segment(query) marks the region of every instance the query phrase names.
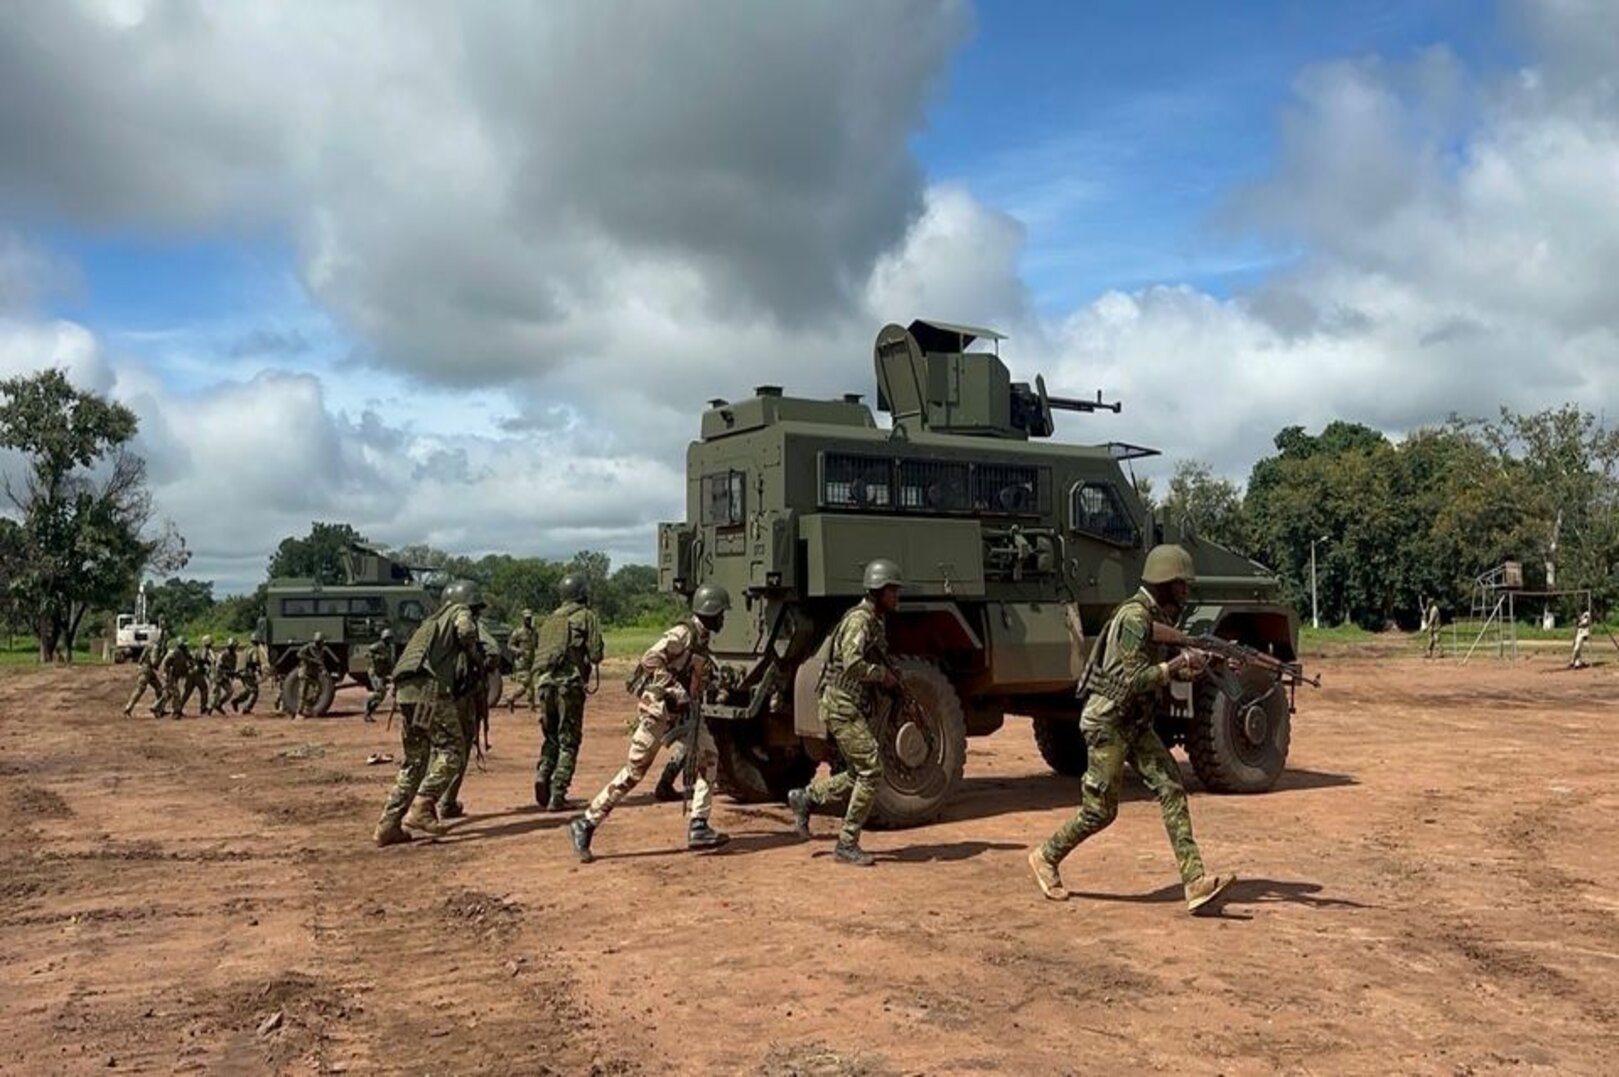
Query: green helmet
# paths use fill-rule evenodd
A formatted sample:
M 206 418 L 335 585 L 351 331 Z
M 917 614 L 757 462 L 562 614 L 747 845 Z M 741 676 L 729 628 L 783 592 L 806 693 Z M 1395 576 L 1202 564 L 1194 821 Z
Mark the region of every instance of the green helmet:
M 726 589 L 718 585 L 706 584 L 697 589 L 691 600 L 691 609 L 694 614 L 705 617 L 712 617 L 721 615 L 731 608 L 731 599 Z
M 1192 557 L 1182 546 L 1171 544 L 1157 545 L 1147 554 L 1141 580 L 1145 584 L 1162 584 L 1180 580 L 1190 583 L 1195 581 L 1196 575 Z
M 392 641 L 393 636 L 391 628 L 384 628 L 379 636 L 382 641 Z
M 569 573 L 562 578 L 558 585 L 558 592 L 564 601 L 585 602 L 589 601 L 589 584 L 587 578 L 577 573 Z
M 877 591 L 889 586 L 901 586 L 904 582 L 900 568 L 896 563 L 888 559 L 878 558 L 867 564 L 864 570 L 863 586 L 868 591 Z
M 226 649 L 235 649 L 239 647 L 238 640 L 234 637 L 229 637 L 225 645 Z
M 455 580 L 446 587 L 443 596 L 445 604 L 462 604 L 474 609 L 482 608 L 485 604 L 479 585 L 475 582 L 464 578 Z
M 534 615 L 532 610 L 526 608 L 521 611 L 521 619 L 526 622 L 532 620 Z
M 324 637 L 323 632 L 318 630 L 313 633 L 312 638 L 312 643 L 320 644 L 324 642 Z
M 203 646 L 211 646 L 213 641 L 211 635 L 204 635 L 200 641 Z
M 185 636 L 177 636 L 174 641 L 174 648 L 181 650 L 186 649 L 188 645 Z

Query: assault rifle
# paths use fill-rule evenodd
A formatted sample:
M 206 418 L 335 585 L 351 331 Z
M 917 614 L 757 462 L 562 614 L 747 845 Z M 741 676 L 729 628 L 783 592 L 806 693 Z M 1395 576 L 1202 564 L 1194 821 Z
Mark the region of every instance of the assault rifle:
M 691 676 L 688 689 L 688 714 L 685 735 L 685 754 L 682 767 L 683 815 L 689 810 L 696 780 L 698 745 L 703 721 L 702 706 L 712 671 L 712 659 L 703 655 L 693 655 L 691 663 Z
M 1259 702 L 1283 686 L 1291 693 L 1300 683 L 1320 688 L 1320 677 L 1306 674 L 1301 663 L 1276 658 L 1247 645 L 1210 634 L 1191 635 L 1169 625 L 1153 623 L 1150 636 L 1154 642 L 1203 653 L 1225 668 L 1225 672 L 1216 674 L 1222 691 L 1235 702 Z M 1261 671 L 1269 677 L 1271 686 L 1252 701 L 1244 700 L 1241 673 L 1247 666 Z

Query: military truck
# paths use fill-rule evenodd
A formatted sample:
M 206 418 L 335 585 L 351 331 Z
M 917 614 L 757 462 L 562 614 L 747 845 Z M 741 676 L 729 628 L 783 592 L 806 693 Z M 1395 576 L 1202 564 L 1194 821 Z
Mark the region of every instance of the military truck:
M 893 827 L 934 819 L 963 779 L 967 738 L 992 734 L 1012 715 L 1028 716 L 1041 755 L 1056 772 L 1078 776 L 1086 765 L 1074 690 L 1088 647 L 1117 603 L 1134 592 L 1147 549 L 1158 542 L 1180 542 L 1193 554 L 1199 577 L 1183 627 L 1245 643 L 1282 659 L 1296 656 L 1298 621 L 1269 570 L 1150 513 L 1123 467 L 1156 451 L 1118 442 L 1090 445 L 1052 443 L 1054 411 L 1119 411 L 1118 403 L 1052 397 L 1043 385 L 1012 382 L 994 331 L 931 320 L 883 327 L 874 345 L 878 409 L 891 417 L 885 428 L 855 393 L 831 400 L 787 396 L 776 386 L 761 386 L 745 401 L 712 400 L 702 417 L 700 438 L 688 447 L 687 521 L 659 525 L 660 587 L 687 596 L 704 582 L 726 586 L 736 604 L 713 648 L 725 672 L 705 709 L 721 753 L 721 784 L 741 800 L 779 800 L 834 751 L 817 714 L 818 648 L 840 615 L 862 596 L 862 568 L 876 556 L 898 561 L 907 582 L 887 630 L 899 673 L 920 708 L 874 718 L 885 767 L 873 818 Z M 1271 789 L 1286 763 L 1293 703 L 1290 692 L 1239 692 L 1241 704 L 1211 683 L 1174 687 L 1162 729 L 1168 743 L 1184 746 L 1202 783 L 1222 793 Z M 975 341 L 989 342 L 997 351 L 969 350 Z
M 259 621 L 259 630 L 268 645 L 273 666 L 287 675 L 282 686 L 282 706 L 290 711 L 295 710 L 301 691 L 301 677 L 297 670 L 296 651 L 318 631 L 333 658 L 323 678 L 316 713 L 325 715 L 345 677 L 360 685 L 367 685 L 368 661 L 365 649 L 390 627 L 398 649 L 437 607 L 442 585 L 426 582 L 430 570 L 410 567 L 378 550 L 355 543 L 342 554 L 345 583 L 327 586 L 312 578 L 271 578 L 267 585 L 265 617 Z M 506 645 L 511 628 L 492 620 L 480 619 L 486 649 L 501 654 L 501 674 L 512 672 Z M 490 705 L 498 701 L 503 692 L 503 677 L 497 674 L 490 682 Z

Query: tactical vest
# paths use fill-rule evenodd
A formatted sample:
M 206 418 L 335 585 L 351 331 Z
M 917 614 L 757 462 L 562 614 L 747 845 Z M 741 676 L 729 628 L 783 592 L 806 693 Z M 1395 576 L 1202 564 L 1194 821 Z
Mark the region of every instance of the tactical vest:
M 471 672 L 456 636 L 455 619 L 467 607 L 460 605 L 449 605 L 438 611 L 416 629 L 398 658 L 394 668 L 394 680 L 397 685 L 408 686 L 432 680 L 448 695 L 459 697 L 472 686 Z
M 868 689 L 867 684 L 851 675 L 842 664 L 843 641 L 856 621 L 869 616 L 875 624 L 877 649 L 886 652 L 886 634 L 881 616 L 873 611 L 867 613 L 863 603 L 852 608 L 842 617 L 817 654 L 823 661 L 822 671 L 817 686 L 818 695 L 829 687 L 858 698 Z
M 559 672 L 564 663 L 575 658 L 570 652 L 572 615 L 584 607 L 570 602 L 552 612 L 542 623 L 538 629 L 532 667 L 538 674 Z
M 1120 704 L 1127 702 L 1129 695 L 1129 686 L 1117 665 L 1110 665 L 1105 662 L 1106 653 L 1116 644 L 1121 615 L 1132 606 L 1141 607 L 1152 620 L 1152 607 L 1143 595 L 1138 592 L 1117 608 L 1093 646 L 1078 682 L 1075 696 L 1082 699 L 1093 694 Z

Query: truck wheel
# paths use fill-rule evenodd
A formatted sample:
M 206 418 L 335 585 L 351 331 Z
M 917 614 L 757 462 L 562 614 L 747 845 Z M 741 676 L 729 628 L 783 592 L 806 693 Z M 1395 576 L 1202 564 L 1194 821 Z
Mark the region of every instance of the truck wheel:
M 804 786 L 814 775 L 816 763 L 797 741 L 789 747 L 773 747 L 763 744 L 758 722 L 715 721 L 708 724 L 718 752 L 718 782 L 720 790 L 742 803 L 784 803 L 788 790 Z
M 493 709 L 502 698 L 504 689 L 503 676 L 499 671 L 492 671 L 488 677 L 488 706 Z
M 871 821 L 881 827 L 900 828 L 920 825 L 938 817 L 962 779 L 966 752 L 965 716 L 956 689 L 934 663 L 924 658 L 904 657 L 895 662 L 907 689 L 920 705 L 920 716 L 907 715 L 895 705 L 873 723 L 883 767 Z
M 1287 694 L 1280 688 L 1252 702 L 1237 704 L 1213 682 L 1198 683 L 1194 697 L 1194 713 L 1187 734 L 1187 750 L 1196 774 L 1206 788 L 1219 793 L 1256 793 L 1270 790 L 1283 772 L 1290 743 L 1290 718 Z M 1249 684 L 1248 692 L 1255 692 L 1256 686 Z M 1261 684 L 1256 692 L 1263 693 L 1265 689 Z
M 1037 747 L 1043 759 L 1054 772 L 1060 775 L 1074 777 L 1083 776 L 1087 766 L 1087 748 L 1077 720 L 1046 717 L 1035 717 L 1032 722 Z
M 302 674 L 301 670 L 295 670 L 283 680 L 282 699 L 282 707 L 289 714 L 297 714 L 301 697 Z M 337 686 L 336 680 L 328 670 L 323 670 L 320 676 L 320 689 L 314 710 L 317 716 L 325 716 L 329 711 L 334 698 Z

